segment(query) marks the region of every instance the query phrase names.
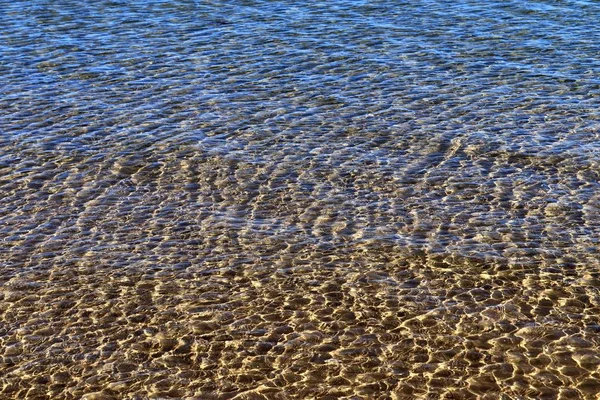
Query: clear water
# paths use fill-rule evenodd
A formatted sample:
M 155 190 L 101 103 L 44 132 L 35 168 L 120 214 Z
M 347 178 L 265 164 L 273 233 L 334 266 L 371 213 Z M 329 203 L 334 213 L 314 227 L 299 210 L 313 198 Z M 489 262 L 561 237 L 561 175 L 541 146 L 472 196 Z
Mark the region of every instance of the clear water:
M 0 1 L 0 399 L 135 399 L 156 398 L 249 399 L 594 398 L 600 391 L 600 124 L 600 5 L 590 1 L 291 1 L 78 1 Z

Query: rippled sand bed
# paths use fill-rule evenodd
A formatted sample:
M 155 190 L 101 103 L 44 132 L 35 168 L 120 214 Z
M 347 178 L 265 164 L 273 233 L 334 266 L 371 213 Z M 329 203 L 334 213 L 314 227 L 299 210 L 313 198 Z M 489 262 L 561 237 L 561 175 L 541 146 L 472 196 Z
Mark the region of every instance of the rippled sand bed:
M 257 399 L 316 398 L 320 399 L 461 398 L 594 398 L 600 389 L 598 376 L 599 314 L 598 278 L 574 267 L 570 272 L 570 284 L 564 285 L 562 275 L 548 267 L 537 274 L 527 268 L 491 268 L 468 259 L 394 255 L 396 249 L 366 248 L 340 253 L 309 248 L 283 254 L 268 262 L 230 258 L 209 266 L 156 267 L 139 270 L 106 268 L 100 260 L 84 259 L 59 267 L 41 268 L 6 279 L 2 291 L 2 398 L 142 398 Z
M 560 274 L 549 267 L 537 274 L 527 268 L 491 268 L 471 260 L 421 256 L 394 256 L 394 249 L 364 248 L 349 252 L 324 252 L 313 248 L 285 254 L 269 262 L 230 259 L 214 264 L 212 268 L 194 266 L 169 268 L 149 267 L 147 271 L 116 270 L 89 259 L 62 266 L 18 274 L 4 283 L 2 291 L 2 398 L 152 398 L 247 399 L 308 398 L 497 398 L 502 394 L 507 398 L 593 398 L 600 389 L 598 374 L 599 297 L 593 288 L 599 280 L 574 267 L 569 285 L 564 285 Z
M 71 159 L 62 157 L 32 168 L 5 167 L 4 198 L 0 316 L 1 398 L 78 398 L 319 399 L 500 398 L 594 398 L 600 390 L 600 314 L 599 275 L 592 259 L 585 264 L 586 253 L 572 242 L 556 240 L 551 231 L 538 238 L 546 245 L 528 250 L 489 233 L 488 241 L 466 241 L 466 232 L 488 233 L 489 225 L 452 223 L 448 229 L 429 230 L 422 228 L 448 209 L 431 207 L 428 214 L 404 215 L 385 203 L 407 189 L 402 185 L 385 185 L 385 178 L 364 190 L 374 203 L 357 204 L 355 215 L 335 205 L 335 193 L 346 187 L 333 168 L 306 193 L 311 174 L 292 177 L 286 164 L 268 164 L 263 175 L 250 164 L 203 158 L 187 147 L 173 159 L 123 156 L 104 162 L 94 157 Z M 488 202 L 487 207 L 510 214 L 511 198 Z M 558 209 L 542 218 L 547 222 L 564 217 L 571 209 Z M 469 194 L 473 200 L 488 188 L 480 186 Z M 390 221 L 376 229 L 369 229 L 377 219 Z M 423 193 L 416 184 L 413 191 L 422 202 Z M 468 249 L 491 249 L 468 256 Z M 520 227 L 511 236 L 527 233 Z M 360 186 L 361 176 L 355 175 L 354 183 Z M 89 173 L 76 174 L 76 167 Z

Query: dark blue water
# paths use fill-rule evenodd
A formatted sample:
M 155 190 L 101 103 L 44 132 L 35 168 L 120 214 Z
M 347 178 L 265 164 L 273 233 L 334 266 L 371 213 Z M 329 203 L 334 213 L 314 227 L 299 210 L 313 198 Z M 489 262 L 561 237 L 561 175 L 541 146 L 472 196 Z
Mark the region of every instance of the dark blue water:
M 600 260 L 600 123 L 600 5 L 590 1 L 333 1 L 324 3 L 281 1 L 0 1 L 0 394 L 0 398 L 82 398 L 317 399 L 500 398 L 592 398 L 599 392 Z

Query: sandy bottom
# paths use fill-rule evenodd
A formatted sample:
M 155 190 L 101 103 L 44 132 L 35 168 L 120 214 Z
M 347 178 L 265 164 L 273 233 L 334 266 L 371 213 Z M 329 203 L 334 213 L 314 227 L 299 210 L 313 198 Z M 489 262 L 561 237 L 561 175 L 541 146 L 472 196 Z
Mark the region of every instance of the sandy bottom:
M 251 260 L 230 260 L 213 269 L 186 267 L 139 272 L 102 268 L 91 262 L 75 264 L 68 268 L 32 271 L 10 279 L 2 286 L 0 338 L 1 398 L 55 399 L 64 398 L 110 399 L 179 398 L 216 399 L 266 399 L 313 398 L 317 399 L 504 398 L 592 399 L 600 391 L 599 316 L 598 278 L 574 268 L 566 285 L 563 276 L 550 269 L 534 274 L 525 267 L 487 269 L 475 260 L 409 255 L 397 259 L 367 250 L 327 256 L 321 249 L 318 270 L 308 248 L 291 259 L 281 259 L 265 265 L 252 264 Z M 379 265 L 376 273 L 366 265 Z
M 590 190 L 578 192 L 584 210 L 577 214 L 574 203 L 549 203 L 546 192 L 533 181 L 519 193 L 497 179 L 502 163 L 488 165 L 491 184 L 473 185 L 452 195 L 440 196 L 427 184 L 401 184 L 403 169 L 391 176 L 359 170 L 348 184 L 335 169 L 301 169 L 280 162 L 264 165 L 264 173 L 254 164 L 202 158 L 190 150 L 188 159 L 169 148 L 162 165 L 143 158 L 99 161 L 94 158 L 54 163 L 6 164 L 0 212 L 0 399 L 131 399 L 162 398 L 225 399 L 574 399 L 595 398 L 600 391 L 600 274 L 595 260 L 595 201 Z M 443 171 L 448 181 L 436 181 L 441 190 L 452 186 L 453 174 Z

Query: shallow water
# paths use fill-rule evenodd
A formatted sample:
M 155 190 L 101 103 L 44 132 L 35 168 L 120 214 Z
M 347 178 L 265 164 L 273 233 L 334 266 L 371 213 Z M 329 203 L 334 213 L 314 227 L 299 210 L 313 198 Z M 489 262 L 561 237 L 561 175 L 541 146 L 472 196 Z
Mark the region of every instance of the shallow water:
M 10 1 L 0 2 L 0 399 L 134 399 L 157 398 L 238 399 L 347 399 L 594 398 L 600 391 L 600 150 L 599 5 L 585 1 L 333 1 L 322 4 L 287 1 Z

